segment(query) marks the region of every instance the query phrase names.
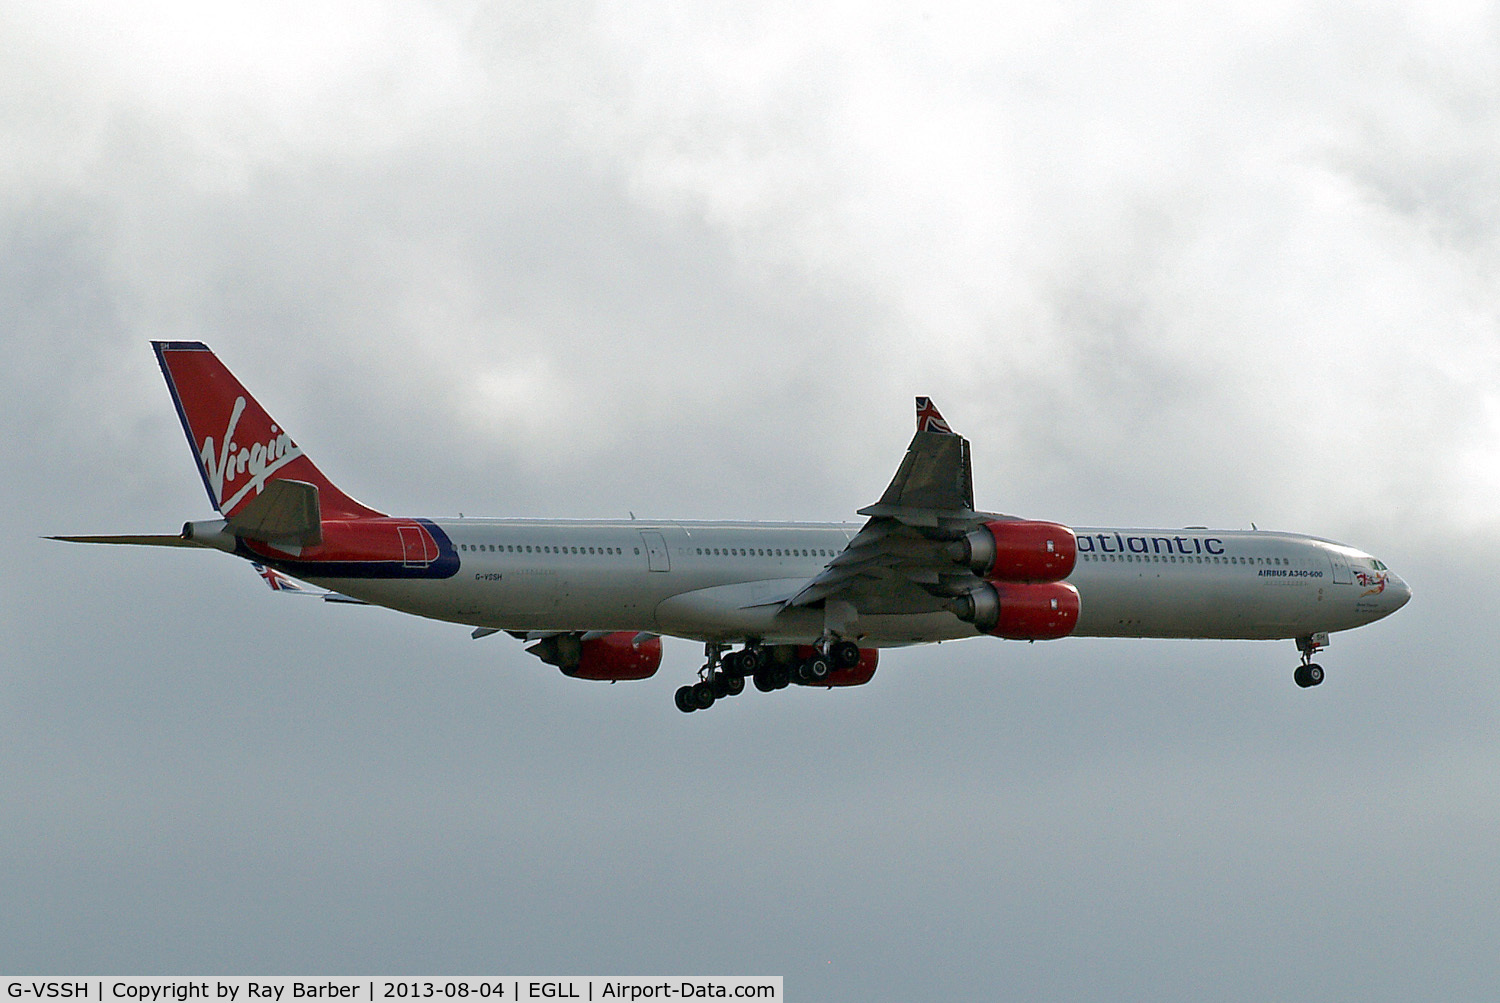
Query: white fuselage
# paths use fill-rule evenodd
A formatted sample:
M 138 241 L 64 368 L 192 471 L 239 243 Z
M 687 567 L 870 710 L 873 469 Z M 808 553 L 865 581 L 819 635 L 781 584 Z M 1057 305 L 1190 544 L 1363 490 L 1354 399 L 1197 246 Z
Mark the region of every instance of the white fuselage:
M 859 530 L 856 524 L 518 520 L 458 519 L 434 523 L 452 540 L 460 563 L 457 573 L 447 579 L 312 579 L 316 584 L 405 612 L 470 625 L 520 631 L 638 631 L 722 642 L 813 643 L 825 632 L 823 611 L 781 605 L 840 553 Z M 1081 612 L 1074 636 L 1275 639 L 1350 629 L 1393 613 L 1410 595 L 1405 583 L 1368 554 L 1326 540 L 1286 533 L 1248 531 L 1105 529 L 1078 527 L 1078 564 L 1068 580 L 1081 594 Z M 977 636 L 974 628 L 947 611 L 915 614 L 861 616 L 853 631 L 863 646 L 892 646 Z

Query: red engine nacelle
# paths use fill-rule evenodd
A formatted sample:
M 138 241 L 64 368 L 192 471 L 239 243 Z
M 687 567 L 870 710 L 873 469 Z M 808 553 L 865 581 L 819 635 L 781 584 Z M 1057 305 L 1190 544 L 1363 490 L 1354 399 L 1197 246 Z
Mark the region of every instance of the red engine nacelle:
M 953 610 L 960 618 L 973 623 L 979 632 L 1008 639 L 1029 640 L 1050 640 L 1068 636 L 1076 627 L 1081 607 L 1078 591 L 1067 583 L 1020 584 L 995 582 L 983 584 L 955 602 Z
M 954 544 L 951 552 L 955 559 L 989 581 L 1030 583 L 1060 581 L 1073 572 L 1077 558 L 1076 536 L 1071 529 L 1058 523 L 1024 520 L 989 521 Z
M 835 669 L 821 685 L 832 686 L 856 686 L 868 683 L 875 673 L 879 658 L 879 650 L 872 648 L 860 648 L 860 661 L 848 669 Z
M 873 648 L 860 648 L 860 660 L 854 666 L 844 669 L 834 669 L 823 679 L 816 682 L 801 684 L 818 687 L 853 686 L 866 684 L 872 679 L 878 665 L 879 651 Z M 803 659 L 811 657 L 817 650 L 811 645 L 799 645 L 796 649 L 797 657 Z
M 662 657 L 662 645 L 659 637 L 651 637 L 638 641 L 636 632 L 627 631 L 611 633 L 596 637 L 576 634 L 564 634 L 546 638 L 528 650 L 546 662 L 558 666 L 564 674 L 574 678 L 605 681 L 635 680 L 649 678 L 658 670 Z

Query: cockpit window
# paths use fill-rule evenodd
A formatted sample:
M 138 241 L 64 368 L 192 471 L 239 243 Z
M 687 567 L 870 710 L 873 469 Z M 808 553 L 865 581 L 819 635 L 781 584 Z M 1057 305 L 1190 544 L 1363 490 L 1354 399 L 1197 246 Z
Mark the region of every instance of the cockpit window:
M 1372 559 L 1371 564 L 1374 570 L 1380 571 L 1384 571 L 1388 570 L 1387 566 L 1384 563 L 1377 559 Z

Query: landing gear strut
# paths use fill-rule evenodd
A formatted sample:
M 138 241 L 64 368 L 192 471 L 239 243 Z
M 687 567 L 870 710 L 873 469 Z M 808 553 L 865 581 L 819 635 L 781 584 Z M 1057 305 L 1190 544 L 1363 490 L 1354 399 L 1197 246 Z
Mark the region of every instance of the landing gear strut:
M 1297 638 L 1296 643 L 1301 655 L 1301 663 L 1294 673 L 1294 680 L 1299 687 L 1308 688 L 1321 684 L 1324 678 L 1324 671 L 1320 665 L 1312 661 L 1314 654 L 1328 645 L 1328 634 L 1322 633 Z

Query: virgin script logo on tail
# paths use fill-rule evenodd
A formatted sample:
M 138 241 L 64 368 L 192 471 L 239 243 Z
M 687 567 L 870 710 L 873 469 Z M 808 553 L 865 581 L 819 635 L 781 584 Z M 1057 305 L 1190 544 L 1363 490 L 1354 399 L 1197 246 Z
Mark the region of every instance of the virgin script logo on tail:
M 248 402 L 240 395 L 236 400 L 220 444 L 217 448 L 211 436 L 205 437 L 202 444 L 200 458 L 212 490 L 221 510 L 227 514 L 253 489 L 258 494 L 272 474 L 303 454 L 299 447 L 272 423 L 268 441 L 244 447 L 234 441 L 234 434 Z M 243 474 L 249 474 L 249 480 L 234 491 L 233 495 L 225 500 L 226 480 L 232 490 L 236 480 Z

